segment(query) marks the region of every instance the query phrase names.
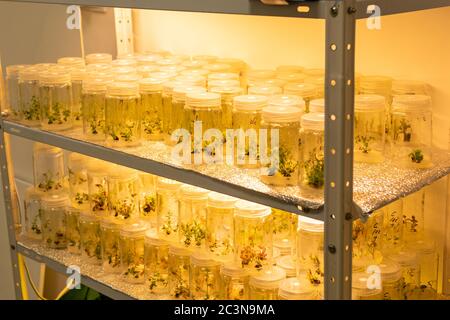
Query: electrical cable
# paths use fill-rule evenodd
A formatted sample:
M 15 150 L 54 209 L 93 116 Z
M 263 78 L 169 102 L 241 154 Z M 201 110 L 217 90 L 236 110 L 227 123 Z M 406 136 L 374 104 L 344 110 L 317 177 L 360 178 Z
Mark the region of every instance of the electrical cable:
M 29 300 L 28 288 L 26 282 L 24 274 L 24 266 L 23 259 L 24 259 L 22 255 L 18 254 L 17 258 L 18 258 L 19 275 L 20 279 L 20 283 L 22 295 L 22 299 L 25 300 Z

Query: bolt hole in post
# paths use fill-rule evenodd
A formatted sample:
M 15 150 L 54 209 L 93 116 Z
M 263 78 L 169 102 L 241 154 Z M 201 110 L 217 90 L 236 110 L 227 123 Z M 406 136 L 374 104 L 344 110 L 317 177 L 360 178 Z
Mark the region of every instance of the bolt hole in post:
M 332 44 L 331 46 L 331 50 L 334 51 L 338 50 L 337 49 L 337 48 L 336 44 Z
M 331 120 L 334 121 L 337 119 L 336 116 L 337 115 L 332 114 L 330 117 Z

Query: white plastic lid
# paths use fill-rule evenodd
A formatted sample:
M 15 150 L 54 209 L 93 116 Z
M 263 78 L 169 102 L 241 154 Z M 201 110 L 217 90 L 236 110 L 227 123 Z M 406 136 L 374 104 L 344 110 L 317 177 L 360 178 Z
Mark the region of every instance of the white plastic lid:
M 192 254 L 192 250 L 183 246 L 172 244 L 170 244 L 169 249 L 169 254 L 171 254 L 179 256 L 185 256 L 183 257 L 189 256 Z
M 231 101 L 234 97 L 242 94 L 243 90 L 241 87 L 233 86 L 235 87 L 213 87 L 208 90 L 211 92 L 220 94 L 223 101 Z
M 215 192 L 209 192 L 208 197 L 208 205 L 209 207 L 222 208 L 229 208 L 234 209 L 236 201 L 240 200 L 234 197 L 219 193 Z
M 201 109 L 202 108 L 217 107 L 221 108 L 221 95 L 216 93 L 208 92 L 191 92 L 186 95 L 186 105 L 188 105 L 192 108 L 197 108 Z
M 130 82 L 135 83 L 139 82 L 142 78 L 142 76 L 136 73 L 129 73 L 131 74 L 126 74 L 116 75 L 114 79 L 115 82 Z
M 88 74 L 93 74 L 94 76 L 98 76 L 94 73 L 101 72 L 105 72 L 112 73 L 112 68 L 110 64 L 91 64 L 86 66 L 86 70 Z
M 324 114 L 325 110 L 325 101 L 322 97 L 321 99 L 315 99 L 310 101 L 309 108 L 309 112 L 314 113 L 320 113 Z
M 214 80 L 208 81 L 208 88 L 217 87 L 236 87 L 240 86 L 240 81 L 231 79 L 225 79 L 223 80 Z
M 158 177 L 157 182 L 157 188 L 165 189 L 168 190 L 172 190 L 177 191 L 181 186 L 183 184 L 175 180 L 173 180 L 166 178 Z
M 122 66 L 118 67 L 115 67 L 111 69 L 111 72 L 116 76 L 131 74 L 137 74 L 137 70 L 135 67 L 127 66 Z
M 255 85 L 248 88 L 248 94 L 251 95 L 257 95 L 272 96 L 277 95 L 282 93 L 282 91 L 281 87 L 264 85 Z
M 281 65 L 276 68 L 276 70 L 277 74 L 286 73 L 303 73 L 304 69 L 304 67 L 296 65 Z
M 81 57 L 62 57 L 57 60 L 57 64 L 59 64 L 71 67 L 80 67 L 84 68 L 85 64 L 85 60 Z
M 196 199 L 194 200 L 202 199 L 207 200 L 208 198 L 208 193 L 211 191 L 202 188 L 186 184 L 185 184 L 181 186 L 180 191 L 180 198 L 182 197 L 190 199 Z
M 98 92 L 98 91 L 102 92 L 106 92 L 108 84 L 112 82 L 112 80 L 111 79 L 103 78 L 88 78 L 82 82 L 82 90 L 87 93 L 90 92 Z
M 167 95 L 172 95 L 174 88 L 179 87 L 185 86 L 188 85 L 182 82 L 171 80 L 168 81 L 165 81 L 163 84 L 163 93 Z
M 432 103 L 431 97 L 426 95 L 398 95 L 394 96 L 392 105 L 393 111 L 408 112 L 427 112 L 431 111 Z
M 296 95 L 305 98 L 311 98 L 317 96 L 318 90 L 317 86 L 315 84 L 309 83 L 288 83 L 284 88 L 284 93 L 287 95 Z
M 86 64 L 105 63 L 110 64 L 112 61 L 112 55 L 107 53 L 93 53 L 85 56 Z
M 402 270 L 400 266 L 396 263 L 390 260 L 386 259 L 384 259 L 382 263 L 377 266 L 380 268 L 381 276 L 382 281 L 395 281 L 399 280 L 402 276 Z
M 196 74 L 192 74 L 188 75 L 180 75 L 174 78 L 176 79 L 173 80 L 177 81 L 192 85 L 193 86 L 200 86 L 205 87 L 206 83 L 206 79 L 204 76 Z
M 257 274 L 250 277 L 249 282 L 250 285 L 256 287 L 264 289 L 275 289 L 279 287 L 280 282 L 286 278 L 286 272 L 281 268 L 277 267 L 273 267 L 268 269 L 264 269 Z
M 55 85 L 70 84 L 71 80 L 70 74 L 69 72 L 53 71 L 46 71 L 39 74 L 39 80 L 40 84 L 47 85 Z
M 139 88 L 141 93 L 144 92 L 155 92 L 162 91 L 163 87 L 164 80 L 163 79 L 153 78 L 145 78 L 139 81 Z
M 266 107 L 268 103 L 268 99 L 266 96 L 262 95 L 240 95 L 242 96 L 238 96 L 234 97 L 233 102 L 234 109 L 238 111 L 260 111 L 265 107 Z
M 33 66 L 29 66 L 19 70 L 19 81 L 38 81 L 39 79 L 39 69 Z
M 156 62 L 157 65 L 160 66 L 166 66 L 177 65 L 181 62 L 177 59 L 174 59 L 170 57 L 166 57 L 166 58 L 161 59 Z
M 300 73 L 280 73 L 282 74 L 277 74 L 277 78 L 287 82 L 290 83 L 303 83 L 306 77 L 304 74 Z
M 310 300 L 316 298 L 316 289 L 308 283 L 306 281 L 304 282 L 297 278 L 287 278 L 289 279 L 282 280 L 279 285 L 279 291 L 278 293 L 279 297 L 288 300 Z
M 83 67 L 72 67 L 74 68 L 70 68 L 69 71 L 71 76 L 71 80 L 74 81 L 82 81 L 87 77 L 87 73 L 85 68 Z
M 295 95 L 273 95 L 269 100 L 269 106 L 275 106 L 280 107 L 284 106 L 295 107 L 303 110 L 305 107 L 305 103 L 303 99 Z
M 152 229 L 145 231 L 145 240 L 148 244 L 156 246 L 167 246 L 169 245 L 169 241 L 166 240 L 158 237 L 156 230 Z
M 125 224 L 121 227 L 120 231 L 120 235 L 122 236 L 129 237 L 144 237 L 145 232 L 148 228 L 149 227 L 145 224 L 141 223 L 135 223 L 131 224 Z
M 176 77 L 177 75 L 177 73 L 170 72 L 166 72 L 158 71 L 160 72 L 155 72 L 149 73 L 148 77 L 155 78 L 157 78 L 165 80 L 170 80 Z
M 381 111 L 385 110 L 386 106 L 385 107 L 386 100 L 384 96 L 371 94 L 361 94 L 355 96 L 355 111 L 370 112 Z
M 392 90 L 394 94 L 419 94 L 426 95 L 428 92 L 428 84 L 422 81 L 408 80 L 394 80 L 392 84 Z
M 185 70 L 180 73 L 180 75 L 199 75 L 204 76 L 206 77 L 210 72 L 208 70 L 204 69 L 188 69 L 190 70 Z
M 21 70 L 23 70 L 29 66 L 26 65 L 10 65 L 6 67 L 6 75 L 9 76 L 13 76 L 18 77 Z
M 298 227 L 299 229 L 311 232 L 316 232 L 323 233 L 324 231 L 324 222 L 319 220 L 314 219 L 302 216 L 298 216 Z
M 252 80 L 251 78 L 248 82 L 248 86 L 250 87 L 257 86 L 271 86 L 283 88 L 286 84 L 286 81 L 279 79 L 275 79 L 258 79 Z
M 210 73 L 208 76 L 208 81 L 219 80 L 239 80 L 239 76 L 237 73 L 227 72 L 222 72 L 220 73 Z
M 192 69 L 203 68 L 207 63 L 206 61 L 202 60 L 187 60 L 182 63 L 182 66 L 188 69 Z
M 369 276 L 367 273 L 361 272 L 357 272 L 352 275 L 352 288 L 359 291 L 361 296 L 362 294 L 363 298 L 365 298 L 370 295 L 376 295 L 381 293 L 382 289 L 373 288 L 373 289 L 369 288 L 369 282 L 368 284 Z M 355 298 L 357 297 L 352 297 Z
M 159 69 L 160 72 L 164 72 L 178 74 L 182 71 L 184 71 L 186 68 L 182 66 L 178 65 L 170 65 L 168 66 L 160 66 Z
M 118 67 L 124 67 L 126 66 L 135 68 L 137 66 L 137 62 L 135 59 L 125 58 L 121 58 L 112 61 L 111 64 L 113 68 Z
M 220 269 L 221 274 L 226 276 L 233 277 L 247 277 L 248 275 L 247 270 L 243 269 L 241 265 L 235 262 L 225 262 L 221 267 L 221 271 Z
M 145 78 L 148 78 L 150 74 L 158 71 L 158 67 L 151 65 L 142 65 L 137 67 L 136 72 L 140 75 Z
M 65 194 L 52 194 L 50 195 L 44 196 L 41 200 L 41 204 L 43 208 L 43 209 L 64 208 L 70 205 L 70 201 L 67 195 Z
M 203 69 L 205 69 L 211 72 L 211 73 L 226 72 L 230 71 L 232 69 L 231 65 L 226 64 L 212 63 L 204 66 Z
M 136 59 L 136 60 L 138 64 L 143 66 L 146 65 L 152 65 L 162 58 L 162 56 L 157 54 L 153 54 L 149 53 L 151 54 L 142 54 L 137 56 Z
M 237 216 L 249 218 L 260 218 L 268 216 L 271 214 L 271 208 L 260 204 L 244 200 L 238 200 L 235 204 L 235 215 Z
M 58 65 L 54 63 L 41 63 L 33 65 L 33 67 L 37 68 L 39 71 L 40 72 L 46 71 Z
M 107 93 L 108 95 L 119 96 L 137 96 L 139 93 L 139 88 L 138 83 L 134 82 L 113 82 L 108 84 L 107 89 Z
M 296 264 L 295 259 L 293 256 L 289 255 L 285 255 L 278 258 L 276 263 L 278 267 L 282 268 L 286 272 L 286 276 L 289 277 L 295 277 L 296 275 Z
M 306 130 L 324 131 L 325 119 L 325 117 L 323 113 L 310 113 L 302 115 L 301 122 L 301 127 Z
M 263 108 L 262 113 L 262 117 L 263 121 L 268 122 L 281 123 L 285 123 L 300 122 L 301 117 L 303 113 L 302 109 L 292 106 L 277 106 L 270 105 L 267 107 Z
M 258 80 L 275 78 L 276 77 L 276 73 L 274 70 L 262 69 L 252 69 L 254 70 L 249 70 L 247 76 L 249 80 Z
M 195 252 L 191 254 L 190 260 L 191 264 L 201 267 L 219 267 L 221 263 L 220 262 L 213 259 L 212 256 L 207 253 L 203 252 Z
M 417 265 L 417 254 L 411 251 L 399 251 L 394 254 L 388 255 L 388 259 L 397 263 L 400 267 L 404 267 L 413 266 Z
M 186 98 L 188 94 L 193 93 L 199 93 L 206 92 L 206 88 L 199 86 L 193 86 L 186 84 L 183 85 L 178 87 L 174 88 L 172 92 L 172 97 L 173 101 L 184 102 L 186 101 Z

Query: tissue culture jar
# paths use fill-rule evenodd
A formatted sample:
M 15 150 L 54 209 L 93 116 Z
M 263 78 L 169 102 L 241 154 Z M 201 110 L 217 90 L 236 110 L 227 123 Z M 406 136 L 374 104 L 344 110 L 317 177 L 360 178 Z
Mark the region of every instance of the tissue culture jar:
M 63 189 L 64 177 L 64 157 L 63 152 L 61 149 L 38 143 L 34 143 L 33 162 L 34 184 L 37 189 L 44 192 L 49 192 L 60 191 Z
M 125 280 L 130 283 L 145 283 L 144 252 L 144 234 L 147 228 L 147 226 L 136 223 L 129 225 L 125 225 L 120 229 L 119 247 L 122 275 Z
M 383 209 L 384 213 L 383 241 L 382 241 L 383 251 L 395 250 L 398 246 L 402 245 L 403 239 L 403 211 L 402 200 L 398 200 L 388 205 Z
M 169 276 L 168 280 L 169 290 L 169 294 L 173 297 L 179 299 L 190 299 L 190 288 L 189 284 L 190 270 L 190 257 L 191 251 L 188 249 L 182 247 L 170 246 L 169 251 L 169 256 L 168 260 L 169 266 Z
M 248 288 L 249 277 L 247 273 L 239 264 L 232 263 L 228 263 L 221 266 L 221 271 L 223 298 L 227 300 L 245 300 L 249 299 L 249 286 Z
M 279 285 L 278 298 L 280 300 L 317 300 L 317 294 L 316 290 L 312 287 L 304 284 L 304 282 L 297 278 L 287 278 L 289 279 L 282 280 Z
M 108 173 L 104 165 L 108 165 L 106 162 L 94 160 L 88 167 L 88 185 L 89 197 L 90 209 L 91 213 L 100 216 L 105 216 L 109 213 L 108 204 L 108 187 L 107 180 Z
M 281 210 L 272 208 L 273 230 L 273 245 L 281 250 L 290 251 L 286 253 L 289 254 L 295 247 L 295 242 L 298 223 L 298 215 Z
M 142 121 L 142 137 L 146 140 L 162 140 L 163 136 L 163 111 L 162 88 L 163 79 L 154 79 L 148 78 L 140 81 L 140 86 Z
M 424 235 L 424 213 L 425 193 L 424 189 L 422 189 L 410 195 L 409 195 L 402 199 L 403 209 L 403 234 L 405 242 L 410 243 L 422 239 Z
M 417 254 L 418 260 L 420 267 L 420 291 L 421 296 L 430 299 L 434 299 L 437 291 L 438 278 L 439 258 L 435 243 L 432 241 L 419 240 L 415 242 L 410 244 L 409 248 L 415 250 Z
M 42 198 L 41 203 L 42 209 L 41 213 L 42 235 L 43 241 L 47 247 L 55 249 L 64 249 L 67 247 L 66 230 L 66 208 L 69 204 L 69 200 L 67 196 L 54 194 L 56 195 L 49 195 Z
M 81 256 L 83 263 L 88 263 L 97 265 L 101 265 L 102 260 L 101 257 L 101 250 L 100 227 L 99 218 L 89 213 L 85 213 L 80 215 L 79 224 L 80 234 L 80 238 Z
M 402 278 L 403 285 L 402 292 L 403 298 L 407 300 L 414 298 L 416 291 L 420 285 L 420 265 L 417 256 L 414 252 L 400 250 L 392 254 L 387 256 L 387 260 L 388 259 L 395 262 L 401 267 L 403 280 Z
M 112 274 L 117 274 L 121 272 L 120 258 L 119 247 L 120 229 L 121 225 L 118 221 L 112 218 L 103 218 L 100 224 L 101 246 L 102 269 L 105 273 Z
M 147 285 L 152 293 L 168 293 L 168 286 L 169 272 L 168 268 L 169 252 L 169 242 L 158 238 L 152 229 L 146 232 L 145 239 L 145 276 Z
M 157 182 L 156 197 L 157 219 L 157 224 L 158 236 L 162 239 L 168 240 L 174 242 L 178 242 L 178 203 L 177 196 L 181 183 L 173 180 L 163 178 L 159 178 Z
M 382 258 L 381 249 L 383 237 L 384 213 L 382 210 L 378 210 L 371 215 L 365 223 L 361 222 L 360 220 L 356 220 L 353 225 L 352 239 L 353 241 L 353 256 L 355 260 L 355 267 L 361 260 L 365 265 L 381 263 Z
M 130 221 L 139 217 L 139 181 L 137 173 L 132 170 L 123 168 L 115 168 L 113 173 L 110 174 L 108 178 L 108 194 L 110 215 L 121 220 Z
M 72 108 L 73 122 L 74 126 L 78 126 L 78 127 L 82 126 L 82 106 L 81 102 L 82 98 L 82 78 L 78 78 L 79 76 L 83 77 L 81 73 L 85 69 L 79 69 L 79 71 L 76 70 L 72 71 L 72 95 L 73 101 Z M 77 74 L 77 78 L 75 80 L 74 77 L 74 72 L 78 73 Z
M 66 229 L 67 249 L 70 253 L 78 255 L 80 254 L 80 228 L 79 226 L 80 210 L 72 207 L 68 207 L 66 213 Z
M 19 72 L 19 81 L 18 85 L 20 100 L 19 98 L 20 118 L 26 125 L 33 127 L 40 126 L 41 116 L 41 107 L 39 94 L 39 80 L 38 69 L 31 67 L 27 67 Z
M 44 194 L 33 187 L 29 187 L 26 191 L 25 199 L 24 203 L 25 215 L 25 234 L 30 238 L 38 240 L 42 239 L 41 213 L 41 199 Z
M 207 90 L 203 87 L 199 86 L 194 86 L 187 84 L 180 84 L 176 87 L 174 87 L 172 94 L 172 106 L 169 132 L 171 134 L 178 129 L 188 129 L 185 115 L 186 95 L 189 93 L 200 92 L 204 92 Z
M 286 278 L 286 275 L 284 270 L 278 267 L 271 267 L 270 269 L 264 270 L 256 275 L 250 277 L 249 284 L 249 291 L 251 300 L 277 300 L 278 296 L 279 286 L 280 282 Z
M 143 173 L 139 173 L 140 183 L 141 181 L 140 189 L 139 204 L 140 218 L 151 223 L 151 224 L 156 225 L 157 214 L 156 213 L 156 177 L 151 174 L 145 173 L 141 172 Z
M 71 153 L 69 157 L 68 165 L 69 183 L 69 196 L 73 207 L 81 209 L 89 209 L 89 200 L 88 181 L 86 165 L 89 160 L 89 158 L 80 154 L 75 153 Z
M 221 102 L 222 112 L 222 124 L 225 129 L 232 129 L 232 119 L 233 101 L 234 97 L 241 95 L 243 91 L 243 89 L 239 87 L 214 87 L 209 90 L 211 92 L 220 94 L 222 103 Z
M 219 300 L 222 296 L 221 292 L 220 271 L 220 262 L 212 260 L 208 254 L 200 253 L 195 253 L 191 256 L 190 277 L 190 288 L 191 298 L 194 300 Z
M 381 283 L 383 294 L 383 300 L 403 300 L 403 296 L 402 292 L 404 284 L 402 274 L 402 270 L 399 265 L 392 261 L 387 260 L 380 264 L 379 265 L 381 277 Z
M 19 102 L 19 72 L 27 67 L 24 65 L 11 65 L 6 67 L 6 99 L 7 103 L 10 113 L 10 117 L 14 119 L 19 119 L 21 118 Z
M 353 273 L 352 280 L 352 300 L 382 300 L 383 296 L 381 288 L 371 288 L 374 284 L 372 279 L 368 273 L 364 272 Z
M 105 119 L 106 91 L 107 81 L 101 78 L 95 78 L 84 81 L 83 85 L 82 98 L 83 132 L 85 138 L 90 141 L 105 141 Z

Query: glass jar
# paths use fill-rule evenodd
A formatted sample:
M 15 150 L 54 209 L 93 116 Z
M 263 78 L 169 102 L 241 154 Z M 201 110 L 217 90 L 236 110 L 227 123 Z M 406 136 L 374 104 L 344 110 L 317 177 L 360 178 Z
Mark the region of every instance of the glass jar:
M 298 215 L 281 210 L 273 208 L 272 207 L 273 230 L 273 245 L 283 251 L 283 253 L 288 255 L 292 253 L 292 252 L 295 247 L 295 241 L 298 224 Z
M 83 81 L 86 80 L 86 71 L 84 67 L 74 67 L 70 69 L 71 82 L 72 86 L 72 92 L 73 102 L 72 109 L 73 121 L 73 125 L 80 128 L 83 124 L 82 119 L 82 93 Z
M 392 108 L 392 146 L 393 150 L 392 155 L 393 159 L 398 166 L 412 168 L 425 168 L 430 166 L 432 161 L 431 150 L 432 127 L 431 126 L 432 117 L 431 104 L 431 97 L 423 95 L 404 95 L 394 97 Z
M 263 108 L 267 106 L 268 98 L 264 96 L 256 95 L 242 95 L 234 98 L 233 101 L 233 111 L 232 116 L 233 130 L 238 131 L 237 136 L 237 140 L 234 144 L 235 161 L 238 166 L 251 168 L 259 166 L 259 135 L 261 120 L 261 113 Z
M 149 173 L 139 172 L 140 185 L 139 208 L 140 215 L 140 219 L 148 222 L 154 226 L 156 226 L 156 221 L 157 217 L 156 210 L 156 181 L 157 177 Z
M 121 262 L 122 275 L 123 279 L 128 282 L 133 284 L 145 282 L 144 265 L 144 236 L 147 226 L 139 223 L 123 225 L 120 230 L 119 242 L 120 264 Z
M 168 293 L 169 289 L 168 286 L 169 272 L 168 268 L 169 254 L 169 242 L 159 238 L 153 230 L 148 230 L 145 235 L 145 276 L 148 287 L 149 285 L 150 292 L 159 294 Z
M 362 76 L 360 80 L 360 89 L 359 87 L 360 94 L 380 95 L 384 97 L 389 105 L 391 102 L 392 82 L 392 78 L 383 76 Z
M 367 95 L 359 95 L 355 96 L 354 135 L 354 157 L 356 162 L 373 163 L 379 163 L 384 161 L 385 131 L 385 98 L 382 96 L 365 94 Z
M 11 119 L 22 119 L 22 115 L 20 111 L 20 105 L 19 82 L 19 72 L 28 67 L 24 65 L 11 65 L 6 67 L 6 80 L 5 84 L 6 88 L 6 101 L 10 114 Z
M 174 88 L 172 94 L 172 111 L 170 126 L 170 134 L 173 134 L 175 130 L 183 128 L 184 129 L 188 129 L 186 124 L 185 113 L 184 109 L 186 104 L 186 98 L 187 94 L 192 93 L 199 92 L 206 92 L 206 89 L 204 87 L 196 86 L 191 86 L 185 84 Z
M 406 301 L 407 300 L 414 299 L 416 289 L 420 286 L 420 265 L 417 256 L 414 252 L 406 251 L 399 251 L 395 253 L 388 255 L 387 258 L 388 259 L 395 262 L 401 267 L 403 279 L 402 280 L 403 284 L 402 291 L 402 295 Z
M 297 271 L 296 264 L 296 259 L 294 256 L 290 255 L 286 255 L 279 257 L 276 261 L 276 266 L 281 268 L 285 271 L 286 275 L 286 278 L 295 278 L 296 276 Z
M 39 86 L 41 110 L 41 126 L 43 130 L 58 131 L 65 130 L 71 128 L 73 124 L 73 118 L 72 109 L 73 105 L 72 88 L 70 74 L 66 71 L 48 71 L 40 73 L 39 79 Z
M 48 247 L 54 249 L 64 249 L 67 247 L 66 230 L 66 208 L 69 204 L 69 198 L 63 194 L 53 194 L 42 197 L 41 206 L 42 210 L 41 213 L 42 235 L 43 242 Z
M 403 282 L 402 271 L 399 265 L 392 261 L 385 259 L 382 264 L 379 265 L 381 280 L 382 284 L 383 300 L 403 300 L 402 290 L 403 288 Z
M 213 87 L 208 91 L 215 93 L 220 94 L 222 103 L 222 123 L 225 130 L 232 128 L 232 119 L 233 103 L 233 99 L 237 96 L 241 95 L 243 91 L 241 87 Z
M 108 201 L 108 186 L 107 182 L 108 178 L 108 169 L 110 165 L 109 163 L 101 160 L 96 159 L 92 159 L 88 164 L 87 170 L 90 211 L 92 214 L 100 216 L 105 217 L 109 214 Z
M 139 216 L 139 178 L 136 171 L 131 169 L 119 166 L 115 166 L 108 176 L 108 203 L 110 215 L 119 220 L 122 220 L 128 222 L 136 220 Z
M 319 113 L 324 114 L 325 112 L 325 101 L 322 97 L 321 99 L 314 99 L 309 102 L 309 112 L 312 113 Z
M 157 181 L 156 192 L 157 227 L 158 235 L 161 239 L 164 239 L 173 242 L 178 242 L 178 219 L 179 215 L 178 200 L 178 192 L 181 186 L 181 183 L 177 181 L 159 177 Z
M 368 274 L 364 272 L 354 273 L 352 277 L 352 300 L 383 300 L 383 292 L 381 287 L 377 287 L 372 278 Z
M 428 84 L 422 81 L 408 80 L 394 80 L 392 83 L 392 96 L 394 97 L 397 95 L 430 95 L 430 89 Z
M 399 247 L 403 245 L 403 211 L 402 200 L 398 200 L 384 207 L 384 216 L 383 237 L 382 244 L 384 252 L 395 250 Z
M 117 274 L 121 273 L 121 269 L 119 247 L 119 243 L 121 223 L 115 219 L 110 217 L 106 217 L 101 220 L 100 224 L 101 244 L 102 269 L 104 273 L 110 274 Z
M 162 88 L 163 80 L 159 79 L 146 78 L 139 82 L 141 99 L 142 117 L 142 137 L 146 140 L 162 140 L 163 136 L 162 127 L 163 112 L 162 97 Z
M 321 221 L 301 216 L 299 216 L 297 238 L 297 259 L 298 269 L 297 274 L 300 279 L 301 274 L 306 274 L 307 279 L 311 285 L 321 288 L 323 287 L 324 277 L 324 254 L 323 250 L 324 242 L 324 223 Z
M 271 267 L 257 274 L 250 276 L 249 283 L 249 298 L 252 300 L 277 300 L 280 282 L 286 278 L 286 273 L 282 268 L 276 267 Z
M 191 250 L 184 247 L 182 247 L 171 245 L 169 248 L 168 262 L 169 276 L 168 280 L 169 292 L 170 296 L 177 299 L 190 299 L 190 286 L 189 282 L 190 272 L 190 258 Z
M 303 283 L 300 279 L 293 277 L 295 278 L 289 278 L 281 281 L 279 285 L 278 299 L 283 300 L 318 300 L 317 294 L 315 289 L 307 283 Z
M 252 272 L 258 271 L 269 266 L 272 262 L 272 245 L 273 231 L 271 213 L 271 208 L 258 204 L 242 200 L 236 202 L 235 207 L 234 237 L 235 255 L 235 259 L 240 262 L 242 268 L 246 269 Z
M 176 81 L 167 81 L 163 83 L 162 98 L 162 111 L 163 109 L 162 123 L 163 127 L 162 128 L 164 136 L 164 140 L 165 144 L 169 145 L 173 145 L 178 141 L 172 141 L 171 136 L 172 132 L 171 129 L 171 125 L 173 113 L 172 97 L 174 88 L 184 85 L 183 83 Z
M 270 129 L 270 133 L 268 132 L 270 142 L 266 146 L 271 149 L 271 155 L 269 159 L 261 159 L 267 157 L 267 152 L 260 150 L 260 156 L 261 164 L 265 164 L 265 168 L 261 170 L 260 179 L 266 184 L 278 186 L 284 186 L 297 185 L 298 181 L 299 158 L 298 153 L 299 132 L 300 128 L 300 121 L 302 114 L 302 109 L 292 106 L 271 105 L 269 101 L 269 106 L 263 109 L 261 127 L 265 129 Z M 276 135 L 273 129 L 278 129 L 278 144 L 277 146 Z
M 99 77 L 95 78 L 90 78 L 84 81 L 82 87 L 82 102 L 83 124 L 83 133 L 85 138 L 90 141 L 104 141 L 106 137 L 105 134 L 105 108 L 106 100 L 105 98 L 107 85 L 110 81 L 108 78 Z
M 189 185 L 183 185 L 180 189 L 178 198 L 179 200 L 179 211 L 178 224 L 179 242 L 186 247 L 194 249 L 204 249 L 206 236 L 206 216 L 208 196 L 209 191 L 204 189 Z
M 79 223 L 81 211 L 79 209 L 72 207 L 68 207 L 66 211 L 66 231 L 67 247 L 67 251 L 73 254 L 77 255 L 81 255 L 80 246 L 80 223 Z
M 282 93 L 282 91 L 281 87 L 276 86 L 260 85 L 255 85 L 248 88 L 248 94 L 251 95 L 260 95 L 265 96 L 269 98 L 275 95 L 278 95 Z
M 318 189 L 322 193 L 325 180 L 324 173 L 324 128 L 325 118 L 323 113 L 309 113 L 302 115 L 300 135 L 300 186 L 303 187 L 304 191 L 316 193 Z
M 29 66 L 20 70 L 19 71 L 18 89 L 19 97 L 19 110 L 20 114 L 18 118 L 20 118 L 23 123 L 31 127 L 36 127 L 40 126 L 41 117 L 42 113 L 41 108 L 39 88 L 39 69 L 34 66 Z
M 245 269 L 243 269 L 240 265 L 233 262 L 229 262 L 222 265 L 220 270 L 221 274 L 223 298 L 226 300 L 249 300 L 249 286 L 248 288 L 249 277 Z
M 404 242 L 409 243 L 414 242 L 423 238 L 424 234 L 424 213 L 425 193 L 424 189 L 422 189 L 410 195 L 409 195 L 402 199 L 403 209 L 403 230 Z
M 99 217 L 83 211 L 79 218 L 80 243 L 82 264 L 83 263 L 98 265 L 102 265 L 100 230 L 100 221 Z
M 370 216 L 365 223 L 360 220 L 354 222 L 352 237 L 353 243 L 353 257 L 355 262 L 355 266 L 360 265 L 368 266 L 368 265 L 381 263 L 382 258 L 382 254 L 381 254 L 383 234 L 384 216 L 383 210 L 377 210 L 370 215 Z
M 100 63 L 111 64 L 112 60 L 112 55 L 107 53 L 93 53 L 85 56 L 85 60 L 87 65 L 92 64 L 96 64 Z
M 33 162 L 34 184 L 36 188 L 43 192 L 58 192 L 63 189 L 64 181 L 64 157 L 62 149 L 39 143 L 35 143 L 33 147 Z
M 411 250 L 417 254 L 419 264 L 420 272 L 420 287 L 416 293 L 422 300 L 429 299 L 435 299 L 437 292 L 439 264 L 439 254 L 438 256 L 436 245 L 433 240 L 427 239 L 422 239 L 408 244 L 407 249 Z
M 139 145 L 141 137 L 141 117 L 140 98 L 137 83 L 123 82 L 115 82 L 108 85 L 106 94 L 105 115 L 105 128 L 107 137 L 106 140 L 109 145 L 119 147 L 127 147 Z
M 190 279 L 189 277 L 191 299 L 196 300 L 220 300 L 222 297 L 220 277 L 220 262 L 213 260 L 209 254 L 200 252 L 196 252 L 191 255 L 190 260 Z
M 310 112 L 309 105 L 310 105 L 310 101 L 315 99 L 318 98 L 318 89 L 315 84 L 307 83 L 288 83 L 284 88 L 284 94 L 287 95 L 293 95 L 297 96 L 302 99 L 305 103 L 305 107 L 304 112 L 306 113 Z
M 71 202 L 72 206 L 79 209 L 88 210 L 89 206 L 89 192 L 88 187 L 87 168 L 87 164 L 90 160 L 90 158 L 81 154 L 73 152 L 69 155 L 68 164 L 69 186 L 69 195 Z
M 206 220 L 206 247 L 208 251 L 216 260 L 225 261 L 232 260 L 234 255 L 233 249 L 234 245 L 234 206 L 237 200 L 237 199 L 220 193 L 210 192 L 208 198 Z
M 43 196 L 43 193 L 34 187 L 32 186 L 26 189 L 24 205 L 25 215 L 25 235 L 31 239 L 40 240 L 42 239 L 41 210 L 41 200 Z

